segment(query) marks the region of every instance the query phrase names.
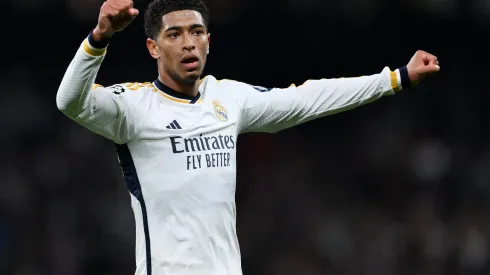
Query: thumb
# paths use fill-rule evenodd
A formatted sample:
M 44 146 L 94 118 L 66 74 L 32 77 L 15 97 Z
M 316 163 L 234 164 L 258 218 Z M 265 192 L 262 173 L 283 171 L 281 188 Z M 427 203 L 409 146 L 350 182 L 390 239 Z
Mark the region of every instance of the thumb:
M 129 14 L 132 15 L 130 16 L 134 18 L 138 16 L 139 12 L 139 10 L 134 8 L 132 8 L 129 10 Z
M 435 64 L 428 64 L 430 65 L 422 66 L 419 70 L 420 72 L 425 74 L 426 73 L 434 73 L 439 71 L 440 70 L 440 66 Z

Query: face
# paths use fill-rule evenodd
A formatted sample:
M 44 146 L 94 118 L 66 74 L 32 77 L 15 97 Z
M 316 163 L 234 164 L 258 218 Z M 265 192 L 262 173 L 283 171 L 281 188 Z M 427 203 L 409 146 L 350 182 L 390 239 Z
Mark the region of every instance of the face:
M 204 20 L 199 12 L 190 10 L 185 10 L 181 11 L 176 11 L 166 14 L 163 18 L 162 28 L 156 40 L 148 39 L 147 45 L 151 55 L 159 61 L 160 70 L 167 76 L 178 82 L 182 82 L 191 83 L 199 80 L 204 68 L 209 50 L 209 42 L 210 37 L 204 24 Z

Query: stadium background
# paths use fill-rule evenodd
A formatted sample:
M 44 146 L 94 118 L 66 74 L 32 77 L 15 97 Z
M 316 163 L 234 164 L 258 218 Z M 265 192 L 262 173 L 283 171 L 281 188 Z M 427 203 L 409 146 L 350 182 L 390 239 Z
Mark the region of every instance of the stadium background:
M 267 87 L 285 87 L 312 78 L 353 76 L 377 73 L 386 65 L 394 68 L 405 65 L 418 48 L 438 55 L 442 68 L 441 72 L 414 89 L 355 110 L 318 120 L 275 135 L 257 134 L 240 137 L 238 153 L 238 229 L 245 275 L 351 275 L 437 275 L 489 274 L 490 223 L 489 210 L 490 181 L 489 92 L 489 45 L 484 39 L 489 34 L 490 0 L 353 0 L 331 1 L 309 0 L 207 0 L 211 13 L 211 53 L 205 73 Z M 0 209 L 0 274 L 25 275 L 131 275 L 134 270 L 134 223 L 128 196 L 111 142 L 98 137 L 70 121 L 57 110 L 55 102 L 56 91 L 66 68 L 82 40 L 95 25 L 101 0 L 5 0 L 0 2 L 3 17 L 0 108 L 1 174 Z M 127 30 L 115 36 L 98 78 L 100 84 L 153 81 L 156 77 L 156 68 L 145 47 L 141 15 Z M 146 2 L 137 2 L 136 6 L 143 11 Z

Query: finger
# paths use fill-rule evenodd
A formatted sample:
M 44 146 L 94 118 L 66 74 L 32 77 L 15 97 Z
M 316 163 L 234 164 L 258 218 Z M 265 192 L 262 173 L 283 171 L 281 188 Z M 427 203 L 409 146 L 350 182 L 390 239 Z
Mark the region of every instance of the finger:
M 429 65 L 437 65 L 437 61 L 438 63 L 437 59 L 429 59 Z
M 428 61 L 430 59 L 435 57 L 435 56 L 427 52 L 422 50 L 418 50 L 415 55 L 416 56 L 420 58 L 425 61 Z
M 133 20 L 139 15 L 139 10 L 133 8 L 126 11 L 121 12 L 120 15 L 120 16 L 126 20 L 132 21 Z
M 114 7 L 122 7 L 127 6 L 130 1 L 126 0 L 106 0 L 107 3 Z
M 102 5 L 101 9 L 102 13 L 109 16 L 113 16 L 117 15 L 119 11 L 115 8 L 111 6 L 106 2 Z
M 109 0 L 105 2 L 107 6 L 109 6 L 116 10 L 117 10 L 121 13 L 122 13 L 128 10 L 129 5 L 125 1 Z
M 427 60 L 429 62 L 434 62 L 438 59 L 437 58 L 436 56 L 429 53 L 424 52 L 424 60 Z
M 112 6 L 116 7 L 122 11 L 128 10 L 132 8 L 133 8 L 133 1 L 129 0 L 122 0 L 124 1 L 118 0 L 113 0 L 112 5 Z M 112 0 L 108 0 L 110 1 Z
M 139 11 L 135 9 L 131 8 L 127 8 L 129 3 L 120 3 L 116 1 L 107 1 L 103 4 L 110 10 L 109 16 L 120 16 L 125 17 L 127 16 L 133 19 L 139 14 Z
M 139 12 L 139 10 L 134 8 L 130 8 L 129 13 L 133 18 L 137 16 L 138 16 Z
M 113 6 L 115 5 L 109 1 L 107 1 L 103 3 L 102 7 L 109 15 L 114 16 L 118 11 L 117 7 Z
M 434 59 L 430 61 L 429 65 L 434 65 L 439 66 L 440 65 L 438 60 L 436 59 Z
M 422 67 L 420 72 L 423 74 L 428 74 L 438 72 L 440 71 L 440 66 L 435 64 L 432 64 Z

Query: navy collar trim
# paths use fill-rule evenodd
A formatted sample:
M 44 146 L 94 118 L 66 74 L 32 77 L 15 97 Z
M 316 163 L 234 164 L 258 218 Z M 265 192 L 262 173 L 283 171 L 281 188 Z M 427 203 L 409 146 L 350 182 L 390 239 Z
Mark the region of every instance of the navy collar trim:
M 162 92 L 172 97 L 183 100 L 188 100 L 189 102 L 187 103 L 193 104 L 197 102 L 201 97 L 201 94 L 198 90 L 198 94 L 195 96 L 190 96 L 176 91 L 172 89 L 164 84 L 158 79 L 154 80 L 154 85 Z

